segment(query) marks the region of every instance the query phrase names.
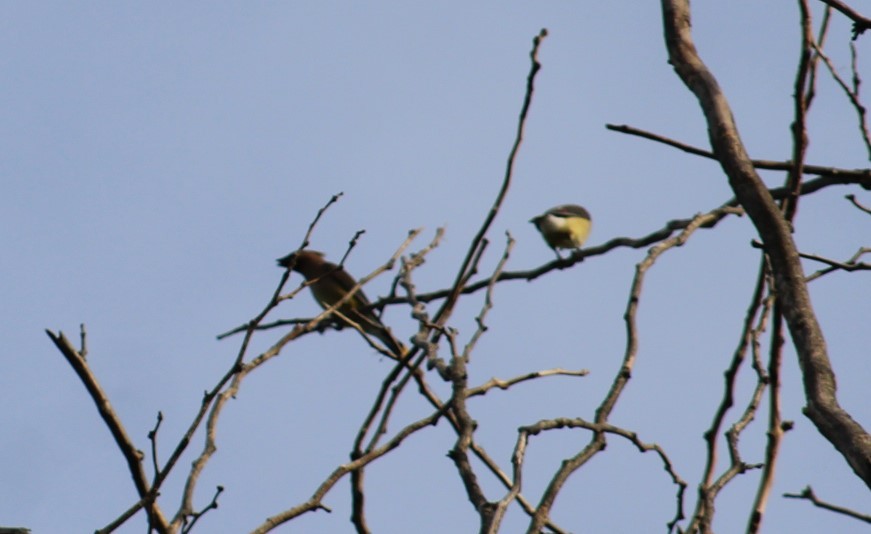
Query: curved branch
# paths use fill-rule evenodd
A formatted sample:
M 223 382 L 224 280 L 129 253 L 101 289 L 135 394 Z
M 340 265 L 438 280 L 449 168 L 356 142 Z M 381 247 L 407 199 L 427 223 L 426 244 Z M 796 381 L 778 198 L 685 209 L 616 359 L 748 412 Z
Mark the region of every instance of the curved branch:
M 662 0 L 665 37 L 670 62 L 682 80 L 698 99 L 707 121 L 710 141 L 738 201 L 749 215 L 761 238 L 772 265 L 778 299 L 799 358 L 807 403 L 804 411 L 818 429 L 842 454 L 856 474 L 871 488 L 871 436 L 838 404 L 834 371 L 829 360 L 825 341 L 812 307 L 797 249 L 792 239 L 790 226 L 756 172 L 743 144 L 726 98 L 715 78 L 700 58 L 692 41 L 688 0 Z

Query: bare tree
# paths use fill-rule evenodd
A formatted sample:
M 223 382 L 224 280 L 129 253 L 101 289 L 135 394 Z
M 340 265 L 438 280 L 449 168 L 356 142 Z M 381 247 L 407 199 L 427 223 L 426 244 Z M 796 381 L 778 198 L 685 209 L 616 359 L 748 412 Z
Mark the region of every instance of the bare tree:
M 244 324 L 218 337 L 230 340 L 241 339 L 236 358 L 204 396 L 186 431 L 165 461 L 157 458 L 161 413 L 149 433 L 150 453 L 139 452 L 87 362 L 86 333 L 82 326 L 79 348 L 61 333 L 47 332 L 89 393 L 125 459 L 140 499 L 97 532 L 111 532 L 143 510 L 150 529 L 161 533 L 190 532 L 205 513 L 217 508 L 222 487 L 215 488 L 206 507 L 194 508 L 199 479 L 214 453 L 222 410 L 254 372 L 267 366 L 298 338 L 330 328 L 353 328 L 375 349 L 395 360 L 349 448 L 350 461 L 336 466 L 304 502 L 292 503 L 250 530 L 266 533 L 307 513 L 328 508 L 324 498 L 347 476 L 353 505 L 352 524 L 358 532 L 378 531 L 367 519 L 365 474 L 371 463 L 403 446 L 407 439 L 443 421 L 455 435 L 449 454 L 469 501 L 479 517 L 478 532 L 498 532 L 508 509 L 515 506 L 529 517 L 527 532 L 569 532 L 576 526 L 556 524 L 551 512 L 566 482 L 606 448 L 609 438 L 624 440 L 643 452 L 652 452 L 673 486 L 675 507 L 666 526 L 669 532 L 712 532 L 718 496 L 733 481 L 748 471 L 760 470 L 753 507 L 748 512 L 747 532 L 759 532 L 771 495 L 782 442 L 792 423 L 782 419 L 780 375 L 785 343 L 791 343 L 799 358 L 806 403 L 803 411 L 821 435 L 837 449 L 858 478 L 871 488 L 871 436 L 838 402 L 835 375 L 822 329 L 814 313 L 807 285 L 824 275 L 871 270 L 863 258 L 871 249 L 860 245 L 854 257 L 841 260 L 800 253 L 792 234 L 802 197 L 838 185 L 871 190 L 871 170 L 816 166 L 804 162 L 809 133 L 807 122 L 821 65 L 836 80 L 856 113 L 859 133 L 871 156 L 871 141 L 859 92 L 860 79 L 853 47 L 852 81 L 843 81 L 823 50 L 831 16 L 848 16 L 854 23 L 854 39 L 869 27 L 868 20 L 844 3 L 828 0 L 824 17 L 815 28 L 808 0 L 799 0 L 801 40 L 795 78 L 791 160 L 785 161 L 753 160 L 747 155 L 726 96 L 693 45 L 688 0 L 662 0 L 665 43 L 671 66 L 697 100 L 708 127 L 710 150 L 625 125 L 608 125 L 608 129 L 671 146 L 694 156 L 718 161 L 735 197 L 692 217 L 675 218 L 639 237 L 617 237 L 530 270 L 508 271 L 514 239 L 507 234 L 494 270 L 482 275 L 482 263 L 492 243 L 492 224 L 511 188 L 514 167 L 533 99 L 546 30 L 534 38 L 524 100 L 502 183 L 448 288 L 420 294 L 413 277 L 442 239 L 441 229 L 424 245 L 415 245 L 422 231 L 412 230 L 390 258 L 364 278 L 341 299 L 314 318 L 266 321 L 270 312 L 312 285 L 285 272 L 260 313 Z M 630 381 L 639 352 L 638 310 L 643 304 L 645 277 L 660 257 L 693 238 L 701 230 L 714 231 L 722 220 L 747 214 L 758 234 L 759 268 L 734 354 L 726 370 L 722 397 L 704 433 L 706 465 L 700 480 L 687 481 L 678 473 L 678 462 L 663 447 L 612 421 L 611 415 Z M 485 333 L 496 287 L 512 280 L 533 281 L 623 248 L 650 249 L 637 265 L 625 308 L 626 347 L 609 389 L 590 414 L 520 422 L 510 459 L 492 456 L 476 437 L 475 410 L 467 401 L 496 389 L 509 390 L 524 382 L 546 380 L 556 376 L 584 377 L 585 369 L 540 369 L 518 376 L 471 384 L 468 371 L 477 342 Z M 408 353 L 397 355 L 341 312 L 343 306 L 373 278 L 396 269 L 391 293 L 370 306 L 378 312 L 389 306 L 403 307 L 417 324 Z M 588 438 L 550 474 L 550 482 L 539 496 L 523 492 L 526 455 L 538 435 L 582 429 Z M 744 461 L 738 441 L 762 405 L 767 405 L 766 451 L 762 463 Z M 473 336 L 463 345 L 450 323 L 459 301 L 480 291 L 485 295 Z M 396 407 L 417 394 L 429 404 L 429 413 L 394 430 Z M 173 504 L 161 498 L 160 489 L 172 473 L 186 480 L 181 502 Z M 868 516 L 823 502 L 810 490 L 788 495 L 868 523 Z M 206 439 L 185 475 L 178 463 L 202 427 Z M 755 388 L 743 398 L 735 390 L 738 371 L 749 366 L 755 376 Z M 340 197 L 338 193 L 316 215 L 296 250 L 305 250 L 320 220 Z M 767 188 L 756 170 L 778 170 L 785 176 L 782 187 Z M 250 354 L 252 338 L 282 332 L 266 351 Z M 857 195 L 849 194 L 850 208 L 871 214 Z M 807 276 L 800 259 L 821 263 L 821 269 Z M 495 495 L 485 489 L 484 479 L 498 482 L 504 490 Z M 725 443 L 730 465 L 718 472 L 718 461 Z M 340 266 L 356 246 L 360 233 L 352 237 Z M 448 398 L 439 397 L 435 383 L 449 386 Z M 685 491 L 691 484 L 699 490 L 694 499 Z M 740 413 L 729 423 L 729 414 L 736 405 Z M 762 347 L 767 332 L 770 346 Z

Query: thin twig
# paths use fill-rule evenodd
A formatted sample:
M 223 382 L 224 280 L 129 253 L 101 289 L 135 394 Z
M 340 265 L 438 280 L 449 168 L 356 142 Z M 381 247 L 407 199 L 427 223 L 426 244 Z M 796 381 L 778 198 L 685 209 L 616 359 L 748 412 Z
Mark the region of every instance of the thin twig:
M 522 141 L 527 117 L 534 91 L 534 82 L 541 65 L 538 60 L 539 47 L 547 34 L 547 30 L 543 28 L 533 40 L 533 47 L 530 53 L 531 65 L 527 80 L 525 95 L 518 122 L 514 143 L 510 152 L 503 181 L 499 192 L 487 216 L 473 239 L 466 256 L 459 270 L 446 300 L 434 317 L 434 323 L 444 325 L 452 312 L 453 308 L 472 272 L 476 270 L 477 266 L 473 259 L 480 256 L 480 249 L 484 245 L 485 237 L 502 204 L 511 183 L 515 161 Z
M 316 215 L 310 224 L 305 235 L 304 236 L 302 241 L 297 249 L 299 251 L 309 246 L 311 236 L 317 224 L 326 211 L 343 196 L 344 192 L 339 192 L 331 197 L 324 206 L 319 209 Z
M 853 40 L 857 39 L 859 35 L 863 33 L 867 29 L 871 28 L 871 20 L 863 16 L 846 4 L 838 0 L 819 0 L 837 10 L 853 21 Z
M 508 231 L 506 234 L 506 246 L 503 255 L 498 263 L 496 268 L 490 278 L 493 282 L 485 293 L 484 303 L 479 314 L 475 319 L 478 326 L 463 350 L 462 356 L 468 364 L 471 359 L 471 355 L 478 341 L 487 330 L 485 322 L 486 317 L 493 306 L 492 298 L 495 281 L 506 265 L 511 251 L 515 245 L 515 241 Z M 465 395 L 468 396 L 468 391 Z
M 567 428 L 580 428 L 590 430 L 596 435 L 613 434 L 624 438 L 633 443 L 640 452 L 644 453 L 652 451 L 660 458 L 664 469 L 670 476 L 674 485 L 678 486 L 677 498 L 679 514 L 682 509 L 683 497 L 688 484 L 676 471 L 673 462 L 661 446 L 655 443 L 646 443 L 641 440 L 636 433 L 608 423 L 587 421 L 581 418 L 557 418 L 553 419 L 542 420 L 532 425 L 522 426 L 518 430 L 525 440 L 530 436 L 535 436 L 542 432 Z M 529 528 L 528 533 L 537 532 Z
M 829 503 L 819 499 L 815 494 L 811 487 L 807 486 L 802 492 L 797 494 L 789 493 L 782 494 L 786 498 L 810 500 L 816 506 L 831 511 L 845 515 L 866 523 L 871 523 L 871 515 L 863 514 L 850 509 Z
M 760 531 L 763 516 L 774 484 L 774 477 L 782 439 L 786 431 L 791 425 L 785 424 L 782 419 L 781 382 L 780 378 L 785 340 L 783 315 L 780 309 L 781 303 L 775 300 L 774 310 L 772 316 L 772 333 L 770 341 L 768 371 L 763 375 L 761 368 L 756 371 L 760 374 L 760 386 L 756 390 L 760 390 L 763 382 L 768 384 L 769 410 L 769 417 L 765 455 L 765 460 L 756 495 L 748 523 L 747 532 L 754 534 Z M 772 276 L 772 281 L 769 285 L 775 289 Z
M 455 464 L 469 499 L 480 516 L 480 533 L 496 534 L 504 514 L 496 514 L 498 506 L 487 499 L 470 462 L 469 452 L 473 439 L 473 434 L 477 426 L 467 408 L 468 388 L 468 379 L 467 364 L 471 350 L 486 328 L 484 321 L 488 312 L 492 307 L 492 297 L 498 275 L 507 263 L 514 242 L 509 233 L 503 255 L 500 259 L 491 278 L 492 282 L 485 294 L 485 301 L 477 318 L 478 328 L 462 354 L 456 354 L 451 358 L 450 371 L 452 394 L 447 403 L 459 429 L 455 444 L 448 454 Z M 515 488 L 516 477 L 510 492 L 515 497 L 520 491 L 519 487 Z M 504 507 L 500 510 L 504 513 Z
M 871 215 L 871 208 L 865 206 L 858 202 L 855 195 L 851 194 L 847 194 L 849 195 L 845 195 L 845 198 L 850 201 L 853 205 L 862 211 L 870 215 Z
M 716 161 L 718 161 L 717 156 L 711 151 L 693 146 L 650 132 L 626 125 L 606 124 L 606 129 L 651 140 L 676 148 L 682 151 Z M 860 183 L 868 189 L 869 182 L 865 181 L 871 174 L 871 169 L 845 169 L 834 167 L 815 165 L 804 165 L 804 173 L 827 177 L 837 177 L 844 180 L 837 183 Z M 753 159 L 750 161 L 754 168 L 763 170 L 790 171 L 793 162 L 788 161 L 764 160 Z M 802 194 L 809 192 L 803 187 Z
M 838 73 L 832 62 L 819 46 L 814 45 L 817 55 L 821 58 L 828 69 L 832 77 L 841 88 L 856 111 L 858 122 L 858 126 L 868 154 L 871 159 L 871 134 L 869 134 L 866 118 L 866 108 L 861 102 L 859 93 L 859 89 L 861 81 L 856 66 L 855 50 L 851 45 L 853 76 L 853 89 L 848 85 Z
M 161 411 L 158 411 L 155 425 L 153 429 L 146 435 L 151 443 L 151 454 L 153 470 L 155 477 L 160 472 L 157 448 L 157 437 L 159 429 L 163 420 L 163 415 Z M 152 484 L 154 486 L 154 480 Z
M 192 531 L 197 521 L 210 510 L 218 508 L 218 504 L 217 499 L 224 490 L 224 486 L 217 486 L 211 502 L 198 512 L 191 514 L 191 520 L 183 527 L 182 532 L 186 534 Z
M 803 169 L 808 141 L 806 126 L 806 116 L 810 106 L 807 94 L 813 90 L 808 87 L 811 69 L 816 63 L 812 62 L 812 52 L 816 44 L 814 40 L 810 9 L 806 0 L 798 0 L 801 16 L 801 42 L 798 66 L 794 86 L 794 117 L 791 130 L 793 140 L 792 165 L 787 174 L 786 187 L 788 194 L 781 202 L 781 208 L 787 220 L 792 221 L 797 213 L 800 187 L 804 174 Z
M 150 492 L 135 503 L 106 526 L 95 531 L 95 534 L 110 534 L 122 525 L 144 507 L 146 507 L 159 496 L 159 493 L 154 492 Z
M 764 299 L 768 267 L 763 258 L 761 262 L 756 284 L 746 313 L 738 345 L 735 350 L 730 364 L 724 374 L 724 388 L 721 402 L 715 413 L 710 427 L 704 434 L 706 445 L 706 462 L 702 478 L 699 484 L 699 497 L 690 523 L 685 530 L 690 533 L 700 529 L 704 532 L 704 525 L 710 525 L 713 520 L 714 503 L 716 496 L 714 475 L 718 459 L 718 438 L 727 413 L 735 403 L 735 390 L 738 373 L 746 359 L 748 349 L 752 350 L 755 362 L 759 347 L 759 339 L 765 329 L 770 308 L 773 304 L 773 296 Z M 757 387 L 751 399 L 758 395 L 759 384 L 764 384 L 762 377 L 764 366 L 753 364 L 760 378 L 757 382 Z
M 577 370 L 555 369 L 546 369 L 532 372 L 505 380 L 499 379 L 494 377 L 479 386 L 468 389 L 467 397 L 484 395 L 492 389 L 497 388 L 502 390 L 506 390 L 516 384 L 535 379 L 551 376 L 566 376 L 581 377 L 589 375 L 589 370 L 585 369 Z
M 799 253 L 800 257 L 823 263 L 830 266 L 835 270 L 841 270 L 849 272 L 867 270 L 871 270 L 871 264 L 865 263 L 857 263 L 857 258 L 866 253 L 871 252 L 871 248 L 862 247 L 848 262 L 841 262 L 813 254 L 805 253 Z
M 382 446 L 368 453 L 360 458 L 339 466 L 326 478 L 316 490 L 310 499 L 303 503 L 268 518 L 259 526 L 252 530 L 252 534 L 264 534 L 282 524 L 308 512 L 325 509 L 321 501 L 337 482 L 350 472 L 361 468 L 376 460 L 402 444 L 404 440 L 421 429 L 434 424 L 443 416 L 443 410 L 438 410 L 426 417 L 408 425 Z

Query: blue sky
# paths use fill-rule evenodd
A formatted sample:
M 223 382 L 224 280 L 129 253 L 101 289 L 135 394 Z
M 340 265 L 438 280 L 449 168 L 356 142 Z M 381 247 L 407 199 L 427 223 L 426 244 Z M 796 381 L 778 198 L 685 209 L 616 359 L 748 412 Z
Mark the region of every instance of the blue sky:
M 0 6 L 0 243 L 0 293 L 5 347 L 0 385 L 0 525 L 27 526 L 35 532 L 86 532 L 103 526 L 138 499 L 125 465 L 80 383 L 43 333 L 45 327 L 75 337 L 80 323 L 87 324 L 91 364 L 140 449 L 160 410 L 164 458 L 209 389 L 232 361 L 241 339 L 215 340 L 217 334 L 251 319 L 268 300 L 281 275 L 273 260 L 298 246 L 315 212 L 335 193 L 345 193 L 318 226 L 311 245 L 338 259 L 356 230 L 367 230 L 346 266 L 360 277 L 381 264 L 414 228 L 424 227 L 418 249 L 443 225 L 446 238 L 415 278 L 421 292 L 447 287 L 498 191 L 522 99 L 532 37 L 545 26 L 550 32 L 539 53 L 543 64 L 511 190 L 494 225 L 484 270 L 494 268 L 508 230 L 517 241 L 508 269 L 529 269 L 553 258 L 527 219 L 564 201 L 584 204 L 595 218 L 591 246 L 619 236 L 639 237 L 674 219 L 709 210 L 732 196 L 717 164 L 604 129 L 606 123 L 629 124 L 704 147 L 707 133 L 697 104 L 667 64 L 657 4 L 552 2 L 408 3 L 227 2 L 205 8 L 194 3 L 71 3 L 10 1 Z M 226 486 L 219 508 L 203 517 L 200 532 L 243 532 L 307 497 L 335 466 L 346 461 L 355 432 L 390 365 L 349 331 L 304 337 L 247 380 L 220 422 L 217 453 L 203 474 L 196 500 L 205 506 L 216 484 Z M 690 512 L 704 457 L 703 436 L 722 392 L 722 374 L 735 348 L 758 264 L 747 217 L 729 219 L 662 257 L 648 276 L 638 318 L 641 338 L 637 367 L 611 421 L 663 446 L 690 485 L 686 512 Z M 589 368 L 587 378 L 552 378 L 471 401 L 480 441 L 507 469 L 518 426 L 560 416 L 590 418 L 620 365 L 625 342 L 623 315 L 634 268 L 646 251 L 621 249 L 533 281 L 500 284 L 485 334 L 470 365 L 471 383 L 552 367 Z M 692 25 L 700 52 L 726 91 L 751 157 L 787 159 L 799 25 L 795 6 L 758 2 L 696 3 Z M 445 457 L 455 438 L 443 423 L 420 434 L 367 470 L 371 526 L 380 532 L 470 532 L 478 525 L 452 463 Z M 569 480 L 554 509 L 553 520 L 573 532 L 660 532 L 673 515 L 674 490 L 657 459 L 611 437 L 607 451 Z M 787 435 L 764 527 L 771 532 L 859 532 L 860 524 L 779 496 L 811 484 L 822 498 L 867 511 L 867 489 L 803 415 L 800 376 L 790 348 L 784 365 L 784 417 L 797 423 Z M 867 429 L 871 417 L 867 395 L 870 297 L 867 275 L 836 273 L 811 284 L 811 293 L 828 341 L 843 404 Z M 842 199 L 851 192 L 870 205 L 871 198 L 858 188 L 834 187 L 802 200 L 795 236 L 801 250 L 843 260 L 868 243 L 871 221 Z M 808 163 L 849 168 L 869 166 L 850 107 L 824 73 L 812 112 Z M 555 467 L 589 439 L 582 431 L 564 431 L 532 440 L 523 492 L 535 502 Z M 718 501 L 717 532 L 743 531 L 758 475 L 751 472 L 729 486 Z M 348 484 L 339 484 L 325 501 L 335 512 L 310 514 L 280 532 L 350 532 Z M 849 75 L 848 24 L 836 15 L 830 38 L 831 54 L 842 75 Z M 175 512 L 186 467 L 203 444 L 200 433 L 163 491 L 164 509 Z M 740 442 L 747 462 L 763 460 L 765 410 Z M 462 302 L 452 324 L 467 341 L 483 299 L 480 294 Z M 275 318 L 312 316 L 318 308 L 305 294 L 274 311 Z M 384 318 L 405 339 L 415 330 L 407 309 L 395 307 Z M 428 412 L 410 391 L 391 430 Z M 506 519 L 506 533 L 523 530 L 526 519 L 515 508 Z M 390 278 L 384 275 L 365 288 L 370 297 L 386 294 Z M 251 354 L 268 347 L 280 333 L 256 336 Z M 745 368 L 738 391 L 745 396 L 754 382 Z M 137 516 L 120 532 L 142 532 L 143 519 Z M 482 474 L 493 501 L 503 491 Z M 857 43 L 862 60 L 869 55 L 867 36 Z M 765 173 L 767 184 L 779 185 L 782 174 Z

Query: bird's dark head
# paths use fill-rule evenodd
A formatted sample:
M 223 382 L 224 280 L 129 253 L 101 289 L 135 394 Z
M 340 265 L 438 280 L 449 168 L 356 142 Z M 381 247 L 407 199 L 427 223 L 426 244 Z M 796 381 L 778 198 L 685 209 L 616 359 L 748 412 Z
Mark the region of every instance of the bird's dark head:
M 299 272 L 303 272 L 313 265 L 316 265 L 324 262 L 324 255 L 321 251 L 303 250 L 291 253 L 281 258 L 277 259 L 278 266 L 289 269 L 295 270 Z

